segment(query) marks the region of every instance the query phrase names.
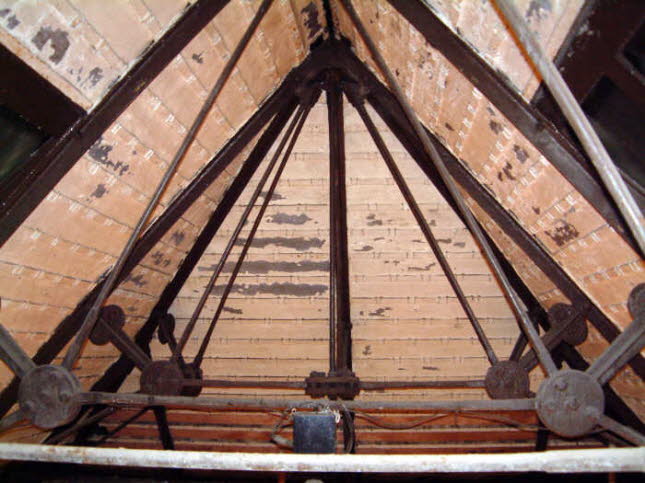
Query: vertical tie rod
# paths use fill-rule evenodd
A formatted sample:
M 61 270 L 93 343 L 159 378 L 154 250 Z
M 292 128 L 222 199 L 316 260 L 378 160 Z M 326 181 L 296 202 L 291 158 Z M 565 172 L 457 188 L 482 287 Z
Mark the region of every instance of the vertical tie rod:
M 345 151 L 343 107 L 343 93 L 340 85 L 339 72 L 329 70 L 327 81 L 327 97 L 329 136 L 329 179 L 330 189 L 329 193 L 330 239 L 330 329 L 329 339 L 330 345 L 330 372 L 352 370 L 351 325 L 349 277 L 348 256 Z

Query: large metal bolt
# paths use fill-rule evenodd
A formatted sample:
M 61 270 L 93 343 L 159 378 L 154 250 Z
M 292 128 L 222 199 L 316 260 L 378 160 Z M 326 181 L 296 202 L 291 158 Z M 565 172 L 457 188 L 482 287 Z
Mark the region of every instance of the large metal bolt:
M 578 398 L 574 397 L 570 397 L 565 400 L 565 407 L 572 410 L 577 410 L 580 406 L 580 402 Z
M 59 393 L 59 401 L 63 403 L 65 403 L 69 402 L 72 396 L 72 395 L 69 391 L 65 390 L 64 390 Z
M 555 388 L 559 391 L 565 391 L 568 387 L 568 383 L 566 380 L 562 379 L 559 379 L 555 381 Z

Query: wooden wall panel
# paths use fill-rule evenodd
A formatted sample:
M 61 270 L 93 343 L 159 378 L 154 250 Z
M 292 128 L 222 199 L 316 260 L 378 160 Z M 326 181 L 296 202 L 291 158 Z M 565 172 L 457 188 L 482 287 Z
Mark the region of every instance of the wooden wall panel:
M 516 90 L 529 101 L 537 88 L 540 79 L 515 43 L 512 36 L 505 27 L 500 13 L 491 2 L 473 2 L 466 0 L 428 0 L 428 4 L 439 16 L 445 24 L 472 46 L 477 53 L 492 67 L 504 73 Z M 582 0 L 568 1 L 540 1 L 516 0 L 516 8 L 523 13 L 532 30 L 538 37 L 549 56 L 555 57 L 584 3 Z
M 159 38 L 170 26 L 187 2 L 178 2 L 168 10 L 163 21 L 159 21 L 142 0 L 118 0 L 108 4 L 97 0 L 63 0 L 59 1 L 10 0 L 3 1 L 0 10 L 0 41 L 75 102 L 88 110 L 96 105 L 114 82 L 125 73 L 128 67 L 145 49 L 149 43 Z

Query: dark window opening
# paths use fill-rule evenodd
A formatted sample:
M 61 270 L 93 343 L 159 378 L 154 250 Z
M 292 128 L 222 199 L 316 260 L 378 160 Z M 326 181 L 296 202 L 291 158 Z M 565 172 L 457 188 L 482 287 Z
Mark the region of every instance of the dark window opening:
M 47 138 L 46 134 L 6 107 L 0 106 L 0 181 L 5 180 L 11 174 L 15 172 L 29 159 L 30 155 L 38 149 Z
M 645 186 L 645 164 L 641 158 L 645 152 L 645 132 L 643 120 L 644 116 L 638 105 L 630 100 L 622 90 L 606 77 L 602 77 L 582 106 L 589 118 L 610 155 L 619 168 L 625 172 L 642 186 Z

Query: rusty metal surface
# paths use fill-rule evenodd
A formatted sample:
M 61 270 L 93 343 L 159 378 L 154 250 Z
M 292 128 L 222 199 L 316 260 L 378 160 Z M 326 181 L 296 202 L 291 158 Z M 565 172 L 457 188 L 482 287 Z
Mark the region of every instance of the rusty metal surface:
M 201 392 L 202 388 L 207 386 L 203 380 L 203 372 L 201 368 L 192 363 L 180 363 L 180 368 L 184 376 L 183 385 L 181 392 L 181 396 L 197 397 Z
M 166 313 L 159 317 L 158 322 L 158 328 L 157 333 L 159 341 L 162 345 L 169 344 L 172 351 L 176 346 L 176 341 L 174 333 L 175 325 L 175 318 L 172 314 Z
M 541 420 L 552 431 L 562 436 L 569 437 L 577 437 L 587 434 L 595 427 L 604 411 L 605 405 L 604 394 L 600 385 L 593 377 L 584 372 L 573 370 L 562 370 L 557 374 L 553 375 L 543 382 L 538 391 L 536 398 L 536 409 Z
M 586 339 L 588 335 L 588 328 L 584 316 L 586 311 L 579 311 L 571 305 L 562 303 L 557 303 L 550 308 L 548 312 L 549 320 L 553 328 L 559 327 L 564 325 L 567 327 L 562 334 L 562 340 L 573 346 L 582 344 Z
M 634 318 L 641 317 L 645 314 L 645 283 L 641 283 L 634 288 L 630 293 L 627 303 L 628 303 L 628 308 L 630 312 Z
M 107 324 L 115 330 L 121 330 L 125 323 L 125 312 L 117 305 L 110 305 L 102 307 L 99 316 L 99 321 L 104 323 L 98 323 L 93 329 L 90 335 L 90 341 L 94 344 L 99 346 L 108 344 L 111 340 L 111 332 L 105 328 L 104 324 Z
M 77 401 L 82 404 L 103 404 L 121 407 L 138 407 L 157 405 L 163 405 L 169 408 L 180 408 L 202 410 L 237 410 L 241 411 L 271 408 L 308 408 L 324 405 L 335 408 L 343 406 L 351 410 L 399 410 L 466 411 L 470 410 L 481 411 L 523 411 L 535 409 L 535 399 L 469 400 L 458 400 L 436 401 L 429 400 L 381 401 L 377 400 L 363 401 L 350 401 L 336 402 L 327 400 L 251 398 L 204 396 L 197 398 L 178 396 L 162 396 L 146 394 L 130 393 L 85 392 L 78 396 Z
M 153 395 L 179 395 L 182 391 L 184 375 L 178 365 L 171 361 L 154 361 L 147 366 L 141 373 L 140 384 L 141 392 Z
M 338 369 L 327 374 L 320 372 L 313 371 L 305 380 L 305 393 L 313 398 L 320 398 L 327 397 L 332 400 L 340 399 L 347 400 L 352 400 L 360 393 L 361 387 L 360 381 L 353 372 L 348 369 Z
M 50 365 L 44 365 L 35 368 L 28 372 L 21 380 L 18 397 L 18 402 L 23 415 L 35 425 L 42 428 L 49 429 L 71 422 L 79 413 L 80 407 L 76 397 L 80 392 L 81 388 L 79 381 L 74 375 L 63 367 Z
M 315 455 L 297 454 L 223 453 L 188 451 L 140 450 L 0 443 L 0 459 L 100 465 L 215 470 L 323 472 L 342 472 L 453 473 L 516 472 L 537 471 L 553 473 L 632 472 L 641 472 L 645 470 L 645 448 L 597 449 L 500 454 L 406 455 L 362 455 L 335 454 Z
M 530 384 L 528 372 L 522 365 L 514 361 L 509 360 L 498 362 L 489 368 L 486 374 L 485 381 L 485 386 L 487 394 L 493 399 L 525 398 L 529 396 L 529 386 Z

